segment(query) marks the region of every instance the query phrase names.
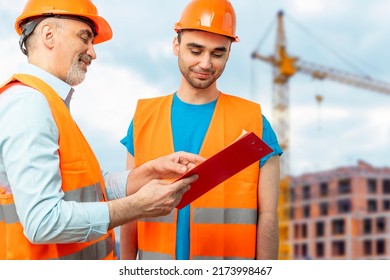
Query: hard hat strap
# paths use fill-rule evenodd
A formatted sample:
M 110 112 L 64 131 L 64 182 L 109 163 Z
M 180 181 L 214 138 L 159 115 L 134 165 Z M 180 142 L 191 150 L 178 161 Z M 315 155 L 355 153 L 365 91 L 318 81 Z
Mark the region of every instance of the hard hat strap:
M 27 49 L 25 46 L 25 43 L 29 35 L 33 32 L 35 28 L 40 22 L 46 18 L 47 17 L 37 17 L 39 18 L 35 18 L 29 21 L 22 26 L 22 32 L 21 36 L 19 40 L 19 45 L 22 52 L 26 55 L 28 54 Z

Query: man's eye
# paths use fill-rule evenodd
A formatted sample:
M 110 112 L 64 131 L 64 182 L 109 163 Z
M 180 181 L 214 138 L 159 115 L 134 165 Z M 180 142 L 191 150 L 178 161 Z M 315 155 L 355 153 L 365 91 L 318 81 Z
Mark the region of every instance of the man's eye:
M 80 36 L 80 38 L 85 44 L 89 44 L 88 43 L 90 39 L 89 37 Z
M 223 53 L 213 53 L 213 56 L 217 58 L 221 58 L 223 55 Z
M 191 50 L 191 53 L 195 55 L 197 55 L 201 54 L 201 51 L 195 50 Z

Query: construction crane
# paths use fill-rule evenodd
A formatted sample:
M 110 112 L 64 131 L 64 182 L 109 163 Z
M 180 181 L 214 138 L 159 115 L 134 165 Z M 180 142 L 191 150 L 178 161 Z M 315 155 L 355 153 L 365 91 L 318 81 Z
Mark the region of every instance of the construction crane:
M 277 15 L 277 33 L 274 54 L 269 56 L 262 55 L 256 51 L 252 53 L 252 58 L 260 60 L 269 64 L 273 67 L 273 84 L 272 107 L 272 119 L 273 127 L 278 138 L 280 145 L 283 150 L 283 155 L 281 158 L 281 176 L 280 191 L 279 208 L 278 212 L 279 216 L 279 228 L 280 242 L 279 259 L 287 259 L 291 258 L 291 251 L 288 245 L 288 230 L 289 212 L 286 206 L 289 201 L 289 184 L 290 164 L 289 153 L 290 155 L 289 138 L 290 124 L 288 83 L 290 78 L 297 73 L 301 73 L 309 75 L 316 79 L 322 80 L 326 79 L 352 86 L 390 95 L 390 84 L 382 81 L 376 80 L 368 76 L 353 74 L 333 68 L 305 61 L 297 57 L 289 56 L 287 52 L 286 38 L 283 21 L 283 11 L 279 11 Z

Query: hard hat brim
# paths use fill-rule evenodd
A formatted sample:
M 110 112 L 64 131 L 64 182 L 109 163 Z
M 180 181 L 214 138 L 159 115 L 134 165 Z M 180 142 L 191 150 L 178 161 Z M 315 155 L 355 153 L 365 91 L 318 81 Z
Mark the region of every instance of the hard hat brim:
M 181 22 L 177 22 L 176 24 L 175 22 L 174 29 L 176 33 L 178 33 L 182 30 L 198 30 L 220 35 L 225 36 L 231 38 L 233 42 L 240 42 L 240 40 L 238 36 L 233 36 L 227 33 L 217 32 L 212 32 L 210 28 L 204 27 L 199 26 L 195 28 L 193 27 L 184 27 L 179 23 Z

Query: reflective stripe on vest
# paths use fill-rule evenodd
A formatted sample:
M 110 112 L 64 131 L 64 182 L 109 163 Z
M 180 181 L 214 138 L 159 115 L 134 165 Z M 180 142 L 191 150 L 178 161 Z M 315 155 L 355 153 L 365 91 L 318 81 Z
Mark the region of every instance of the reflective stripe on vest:
M 259 173 L 259 163 L 257 162 L 218 186 L 190 204 L 190 259 L 254 259 L 256 247 L 257 199 L 257 188 Z M 170 95 L 151 99 L 139 100 L 134 117 L 134 143 L 135 165 L 137 166 L 151 159 L 174 152 L 170 113 L 173 95 Z M 213 116 L 201 148 L 200 155 L 206 158 L 211 156 L 231 143 L 241 135 L 242 130 L 252 131 L 258 135 L 262 136 L 262 116 L 260 106 L 250 101 L 221 93 L 218 99 Z M 168 254 L 171 259 L 175 259 L 176 237 L 176 222 L 177 210 L 174 210 L 169 216 L 142 220 L 138 221 L 138 246 L 140 259 L 167 259 Z
M 19 222 L 19 218 L 16 212 L 16 209 L 14 204 L 8 204 L 4 205 L 0 204 L 0 221 L 4 221 L 7 224 L 11 224 Z
M 173 260 L 172 256 L 169 254 L 165 254 L 154 252 L 145 252 L 141 250 L 139 250 L 139 259 L 142 260 Z
M 146 218 L 142 220 L 146 222 L 163 223 L 173 223 L 174 221 L 174 211 L 172 211 L 169 215 L 157 217 L 155 218 Z
M 97 183 L 83 188 L 70 191 L 66 192 L 64 198 L 65 201 L 87 202 L 98 202 L 102 200 L 103 198 L 102 188 L 100 183 L 99 182 Z
M 5 220 L 5 216 L 4 212 L 5 212 L 3 209 L 2 205 L 0 203 L 0 222 L 4 222 Z
M 257 221 L 257 209 L 246 209 L 224 208 L 193 208 L 193 223 L 196 224 L 239 224 L 256 225 Z
M 40 79 L 30 75 L 16 74 L 0 89 L 0 94 L 6 89 L 15 84 L 21 83 L 37 90 L 47 99 L 49 105 L 60 136 L 58 140 L 60 160 L 60 168 L 64 201 L 91 202 L 106 201 L 105 187 L 99 164 L 91 148 L 71 116 L 64 102 L 52 88 Z M 12 193 L 1 192 L 0 199 L 0 212 L 3 217 L 0 227 L 0 259 L 116 259 L 114 231 L 110 230 L 98 239 L 92 241 L 64 244 L 32 244 L 25 236 L 16 211 Z
M 115 244 L 110 236 L 107 236 L 106 238 L 95 243 L 79 251 L 69 255 L 58 258 L 60 260 L 86 260 L 103 259 L 105 258 L 111 253 L 115 250 Z
M 65 194 L 64 199 L 65 201 L 88 202 L 98 202 L 102 200 L 103 195 L 101 189 L 100 183 L 97 183 L 90 186 L 83 188 L 70 191 Z M 14 203 L 9 204 L 0 204 L 0 221 L 4 221 L 6 224 L 10 224 L 14 223 L 19 222 L 19 218 L 16 211 L 16 207 Z

